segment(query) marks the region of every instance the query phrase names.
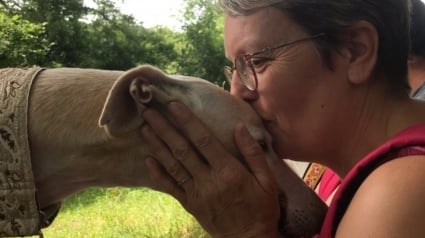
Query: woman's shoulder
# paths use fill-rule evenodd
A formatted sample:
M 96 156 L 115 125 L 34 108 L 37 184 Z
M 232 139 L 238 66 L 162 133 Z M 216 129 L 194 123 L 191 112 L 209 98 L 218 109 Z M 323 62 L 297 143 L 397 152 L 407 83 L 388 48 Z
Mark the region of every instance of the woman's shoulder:
M 391 160 L 383 164 L 374 170 L 365 180 L 360 187 L 354 198 L 364 194 L 364 196 L 370 197 L 371 195 L 380 196 L 380 194 L 388 195 L 393 194 L 390 198 L 394 196 L 399 199 L 409 197 L 399 193 L 409 190 L 409 189 L 424 193 L 425 195 L 425 154 L 421 155 L 409 155 Z
M 425 155 L 411 155 L 392 160 L 385 163 L 374 170 L 364 181 L 355 194 L 338 228 L 337 237 L 422 237 L 425 232 L 425 226 L 423 222 L 425 219 L 425 202 L 423 202 L 425 197 Z

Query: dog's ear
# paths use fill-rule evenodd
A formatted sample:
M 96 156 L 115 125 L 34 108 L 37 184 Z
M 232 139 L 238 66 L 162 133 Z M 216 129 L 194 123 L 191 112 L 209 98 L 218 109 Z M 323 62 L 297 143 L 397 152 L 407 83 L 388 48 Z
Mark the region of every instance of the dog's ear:
M 150 80 L 166 77 L 159 69 L 147 65 L 143 65 L 128 71 L 119 77 L 110 90 L 103 108 L 99 121 L 99 125 L 104 128 L 111 136 L 117 137 L 123 135 L 140 127 L 143 123 L 142 113 L 146 108 L 144 104 L 145 103 L 149 102 L 152 96 L 150 92 L 143 92 L 143 84 L 150 84 Z

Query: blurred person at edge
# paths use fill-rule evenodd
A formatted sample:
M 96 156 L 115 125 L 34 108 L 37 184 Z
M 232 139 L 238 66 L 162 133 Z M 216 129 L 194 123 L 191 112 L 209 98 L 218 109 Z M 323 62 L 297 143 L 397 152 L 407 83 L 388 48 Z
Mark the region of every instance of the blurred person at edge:
M 411 23 L 411 45 L 408 63 L 409 69 L 409 81 L 412 91 L 412 97 L 424 100 L 425 98 L 425 35 L 425 3 L 420 0 L 411 0 L 411 14 L 412 18 Z
M 338 0 L 220 0 L 225 15 L 224 28 L 225 53 L 234 66 L 225 68 L 231 76 L 231 93 L 249 103 L 260 115 L 273 139 L 273 148 L 279 157 L 321 163 L 341 175 L 342 182 L 327 212 L 319 237 L 356 237 L 390 238 L 395 237 L 422 237 L 425 232 L 425 172 L 425 102 L 410 99 L 407 75 L 407 64 L 409 49 L 409 2 L 401 0 Z M 179 102 L 172 102 L 168 108 L 175 121 L 182 129 L 178 130 L 154 109 L 148 109 L 142 114 L 147 123 L 141 130 L 141 135 L 149 144 L 152 155 L 144 158 L 150 173 L 158 183 L 156 188 L 174 196 L 213 237 L 281 237 L 278 227 L 280 212 L 276 182 L 260 146 L 249 134 L 245 126 L 240 124 L 235 127 L 235 141 L 244 159 L 245 167 L 225 149 L 191 111 Z

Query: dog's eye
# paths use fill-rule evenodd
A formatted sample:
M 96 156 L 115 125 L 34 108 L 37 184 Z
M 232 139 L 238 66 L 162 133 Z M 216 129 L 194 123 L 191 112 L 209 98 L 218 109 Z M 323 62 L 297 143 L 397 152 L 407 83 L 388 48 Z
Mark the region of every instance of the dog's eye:
M 268 147 L 266 142 L 264 141 L 258 141 L 259 144 L 264 152 L 267 152 L 268 151 Z

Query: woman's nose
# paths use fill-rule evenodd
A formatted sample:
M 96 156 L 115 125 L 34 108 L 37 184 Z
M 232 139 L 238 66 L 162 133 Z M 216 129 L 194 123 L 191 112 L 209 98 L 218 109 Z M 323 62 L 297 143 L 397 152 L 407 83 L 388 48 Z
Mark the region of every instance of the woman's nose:
M 253 101 L 257 99 L 258 98 L 258 94 L 256 91 L 252 91 L 247 88 L 242 82 L 237 74 L 237 72 L 233 72 L 232 78 L 230 86 L 230 94 L 240 98 L 246 101 Z

